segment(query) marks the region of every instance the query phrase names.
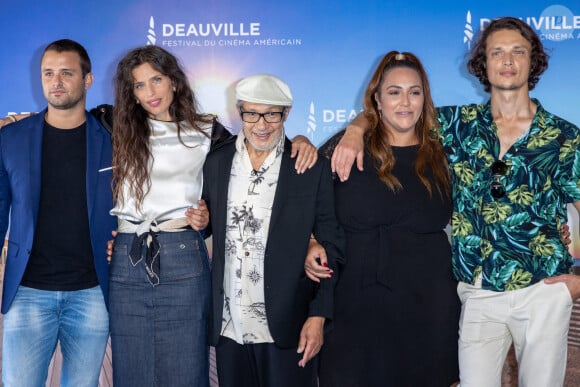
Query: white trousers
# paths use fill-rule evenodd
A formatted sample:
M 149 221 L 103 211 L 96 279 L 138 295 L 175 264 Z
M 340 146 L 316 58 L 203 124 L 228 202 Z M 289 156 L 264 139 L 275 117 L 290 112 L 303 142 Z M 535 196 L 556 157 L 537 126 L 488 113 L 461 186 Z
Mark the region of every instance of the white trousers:
M 526 288 L 514 291 L 498 292 L 484 290 L 462 282 L 458 283 L 458 295 L 462 303 L 459 330 L 459 362 L 461 387 L 500 387 L 502 370 L 508 350 L 513 342 L 518 363 L 519 387 L 557 387 L 563 385 L 566 371 L 568 330 L 573 303 L 570 292 L 564 283 L 560 283 L 548 285 L 542 281 Z

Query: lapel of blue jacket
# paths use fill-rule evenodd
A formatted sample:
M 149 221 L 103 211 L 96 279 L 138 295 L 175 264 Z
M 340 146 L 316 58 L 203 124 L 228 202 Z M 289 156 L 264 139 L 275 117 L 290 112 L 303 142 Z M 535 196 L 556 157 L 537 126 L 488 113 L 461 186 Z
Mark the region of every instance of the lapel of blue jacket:
M 101 126 L 92 115 L 87 112 L 86 115 L 87 119 L 86 132 L 86 181 L 87 203 L 88 216 L 89 220 L 89 225 L 93 224 L 93 208 L 95 196 L 99 194 L 98 190 L 99 188 L 98 183 L 100 171 L 99 170 L 103 164 L 102 163 L 102 151 L 103 143 L 107 138 Z
M 43 132 L 45 121 L 44 119 L 47 109 L 42 111 L 29 118 L 31 130 L 26 132 L 30 136 L 28 140 L 29 148 L 28 150 L 22 149 L 23 152 L 28 152 L 29 172 L 29 187 L 22 187 L 23 191 L 21 191 L 23 195 L 27 195 L 27 191 L 30 196 L 33 219 L 33 226 L 32 230 L 35 230 L 37 222 L 40 200 L 42 177 L 42 152 Z

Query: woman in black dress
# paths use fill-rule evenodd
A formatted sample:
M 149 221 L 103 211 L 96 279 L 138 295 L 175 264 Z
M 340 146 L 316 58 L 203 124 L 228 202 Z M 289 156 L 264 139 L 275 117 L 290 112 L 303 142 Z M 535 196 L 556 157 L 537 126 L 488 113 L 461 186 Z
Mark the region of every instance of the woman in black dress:
M 451 214 L 450 184 L 445 156 L 436 131 L 435 111 L 426 74 L 419 60 L 411 53 L 390 52 L 383 58 L 366 89 L 363 105 L 370 129 L 365 136 L 364 171 L 353 168 L 349 180 L 335 185 L 336 211 L 347 237 L 347 263 L 340 275 L 335 298 L 334 328 L 326 338 L 320 357 L 320 387 L 448 386 L 458 380 L 457 347 L 458 320 L 460 307 L 451 270 L 450 248 L 445 229 Z M 329 157 L 343 134 L 339 133 L 322 147 L 322 153 Z

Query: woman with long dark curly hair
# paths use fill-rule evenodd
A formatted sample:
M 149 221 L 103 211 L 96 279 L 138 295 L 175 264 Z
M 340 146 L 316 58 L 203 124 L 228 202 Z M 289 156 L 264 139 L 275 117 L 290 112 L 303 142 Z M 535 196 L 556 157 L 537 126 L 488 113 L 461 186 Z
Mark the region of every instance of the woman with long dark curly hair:
M 207 312 L 209 307 L 210 273 L 208 255 L 201 230 L 207 225 L 208 213 L 203 202 L 198 202 L 202 187 L 202 167 L 212 143 L 230 135 L 212 116 L 200 113 L 186 76 L 173 55 L 158 46 L 146 46 L 131 50 L 118 64 L 115 80 L 115 101 L 113 127 L 113 172 L 116 203 L 111 213 L 118 216 L 119 226 L 110 268 L 110 322 L 115 386 L 208 386 Z M 186 209 L 194 207 L 196 223 L 190 226 L 185 217 Z

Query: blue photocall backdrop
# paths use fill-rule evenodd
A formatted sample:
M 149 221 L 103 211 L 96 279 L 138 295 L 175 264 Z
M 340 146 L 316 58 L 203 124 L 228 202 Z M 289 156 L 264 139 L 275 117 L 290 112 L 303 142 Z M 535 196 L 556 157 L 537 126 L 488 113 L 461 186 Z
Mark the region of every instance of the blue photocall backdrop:
M 234 109 L 233 85 L 240 77 L 259 72 L 272 73 L 284 79 L 292 88 L 295 103 L 286 125 L 287 135 L 306 134 L 316 146 L 342 127 L 360 110 L 365 85 L 382 55 L 390 50 L 411 51 L 421 58 L 427 69 L 436 106 L 486 101 L 488 96 L 465 68 L 466 55 L 479 31 L 494 18 L 508 15 L 524 19 L 540 35 L 551 56 L 548 69 L 532 94 L 550 111 L 578 125 L 580 118 L 580 0 L 568 0 L 559 2 L 518 0 L 512 1 L 375 1 L 297 0 L 285 2 L 249 0 L 245 1 L 205 0 L 101 0 L 96 2 L 65 0 L 3 0 L 0 9 L 0 34 L 3 38 L 0 72 L 2 91 L 0 95 L 0 115 L 16 112 L 38 111 L 45 106 L 39 79 L 39 63 L 42 50 L 47 43 L 64 37 L 76 40 L 86 47 L 92 60 L 95 81 L 88 93 L 88 107 L 113 102 L 112 79 L 116 64 L 126 51 L 138 45 L 156 44 L 174 53 L 185 67 L 203 110 L 216 114 L 225 125 L 237 133 L 240 124 Z M 573 237 L 572 253 L 579 258 L 578 218 L 574 209 L 569 220 Z

